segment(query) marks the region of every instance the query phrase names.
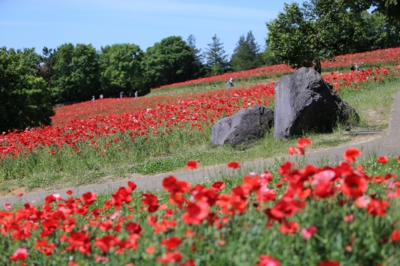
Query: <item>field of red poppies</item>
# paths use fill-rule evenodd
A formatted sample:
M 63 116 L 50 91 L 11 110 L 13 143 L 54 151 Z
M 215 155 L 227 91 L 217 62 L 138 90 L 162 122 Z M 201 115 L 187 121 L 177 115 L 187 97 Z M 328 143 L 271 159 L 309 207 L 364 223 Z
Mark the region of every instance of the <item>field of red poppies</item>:
M 355 162 L 361 151 L 350 147 L 343 155 L 343 161 L 337 165 L 318 167 L 311 165 L 298 167 L 288 160 L 272 172 L 250 173 L 241 179 L 216 181 L 212 183 L 193 185 L 169 175 L 162 181 L 164 193 L 135 192 L 136 186 L 135 182 L 128 182 L 126 187 L 121 187 L 110 196 L 100 198 L 96 193 L 88 192 L 80 196 L 73 196 L 74 191 L 68 191 L 70 198 L 62 198 L 56 194 L 48 195 L 40 207 L 27 202 L 22 208 L 15 209 L 9 203 L 0 214 L 1 252 L 0 261 L 3 265 L 94 265 L 192 265 L 315 265 L 319 266 L 358 265 L 397 265 L 400 261 L 400 214 L 396 211 L 399 207 L 400 183 L 396 175 L 385 171 L 399 166 L 400 158 L 378 157 L 375 162 L 364 166 Z M 295 147 L 289 147 L 289 153 L 303 153 L 312 141 L 301 137 Z M 199 164 L 195 161 L 188 161 L 186 168 L 195 169 Z M 240 168 L 238 162 L 230 162 L 227 167 L 235 169 Z
M 257 105 L 263 105 L 268 106 L 273 99 L 273 83 L 250 86 L 246 88 L 226 89 L 175 96 L 157 96 L 146 98 L 104 99 L 65 106 L 56 109 L 56 114 L 52 119 L 54 125 L 41 128 L 35 128 L 19 132 L 9 132 L 0 138 L 1 148 L 0 153 L 3 160 L 9 156 L 18 156 L 25 155 L 38 147 L 53 147 L 52 152 L 62 148 L 66 145 L 78 152 L 77 143 L 88 143 L 97 148 L 96 139 L 108 137 L 108 144 L 119 142 L 119 137 L 112 138 L 118 134 L 130 135 L 132 142 L 138 136 L 155 136 L 168 134 L 184 127 L 188 127 L 202 131 L 204 127 L 209 127 L 219 118 L 232 115 L 240 109 Z M 400 73 L 400 67 L 388 67 L 384 68 L 371 68 L 361 72 L 354 71 L 346 73 L 332 72 L 322 77 L 331 83 L 336 91 L 367 89 L 374 82 L 382 82 L 398 77 Z
M 350 66 L 358 64 L 362 68 L 368 68 L 371 66 L 377 66 L 389 64 L 392 65 L 397 65 L 400 61 L 400 48 L 389 48 L 387 49 L 383 49 L 361 53 L 349 54 L 337 56 L 332 60 L 322 62 L 322 67 L 325 71 L 326 69 L 343 68 L 350 70 Z M 175 87 L 218 82 L 224 82 L 228 81 L 230 77 L 234 78 L 235 80 L 246 79 L 250 79 L 253 77 L 272 77 L 276 75 L 280 75 L 292 72 L 295 70 L 284 64 L 278 64 L 280 65 L 266 66 L 254 69 L 231 73 L 228 73 L 211 77 L 202 78 L 173 84 L 169 84 L 155 89 L 161 89 Z
M 126 265 L 316 265 L 320 266 L 341 265 L 400 265 L 400 216 L 399 209 L 400 183 L 398 179 L 400 158 L 381 157 L 359 163 L 355 160 L 362 152 L 356 149 L 348 149 L 343 155 L 343 161 L 337 165 L 316 166 L 312 165 L 300 166 L 288 161 L 259 173 L 250 173 L 242 178 L 221 180 L 197 185 L 168 176 L 163 181 L 164 192 L 137 192 L 135 182 L 129 182 L 111 195 L 97 195 L 91 191 L 80 196 L 69 190 L 69 199 L 56 194 L 48 195 L 41 204 L 26 203 L 22 206 L 6 205 L 0 212 L 0 265 Z M 97 174 L 99 164 L 113 164 L 151 158 L 184 151 L 186 146 L 208 142 L 212 125 L 218 119 L 232 114 L 243 108 L 260 104 L 267 106 L 274 103 L 273 82 L 242 88 L 216 90 L 182 95 L 116 99 L 105 99 L 66 106 L 57 107 L 52 126 L 28 129 L 21 132 L 4 132 L 0 137 L 0 176 L 2 180 L 21 179 L 25 183 L 33 172 L 40 179 L 43 168 L 56 175 L 66 172 L 68 167 L 76 169 L 82 167 Z M 360 72 L 332 72 L 323 76 L 339 94 L 362 93 L 373 89 L 381 84 L 398 80 L 400 73 L 400 66 L 367 68 Z M 375 57 L 375 62 L 399 62 L 399 49 L 389 49 L 369 53 L 339 57 L 336 61 L 346 66 L 350 63 L 367 64 Z M 302 137 L 295 146 L 287 147 L 289 154 L 303 154 L 312 141 Z M 282 65 L 259 71 L 259 75 L 270 75 L 288 71 Z M 195 160 L 180 164 L 189 169 L 196 169 L 199 163 Z M 238 162 L 230 162 L 227 167 L 235 169 L 241 168 Z M 257 75 L 255 69 L 247 75 Z

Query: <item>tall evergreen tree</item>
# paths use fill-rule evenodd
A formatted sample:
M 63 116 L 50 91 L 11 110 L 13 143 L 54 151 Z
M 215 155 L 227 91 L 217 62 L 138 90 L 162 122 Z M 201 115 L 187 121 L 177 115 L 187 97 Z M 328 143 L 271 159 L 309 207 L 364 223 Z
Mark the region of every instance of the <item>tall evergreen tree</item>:
M 259 55 L 260 47 L 256 42 L 254 37 L 251 31 L 247 34 L 246 38 L 242 35 L 240 37 L 231 59 L 231 66 L 234 71 L 239 71 L 243 70 L 250 69 L 260 66 L 262 64 L 261 59 Z
M 54 72 L 54 68 L 56 61 L 55 52 L 57 51 L 46 47 L 44 47 L 42 51 L 42 55 L 40 57 L 41 63 L 39 67 L 38 66 L 39 71 L 39 75 L 46 81 L 47 85 L 48 88 L 52 88 L 51 79 Z
M 212 37 L 212 43 L 207 44 L 208 48 L 206 48 L 205 56 L 206 62 L 207 74 L 208 76 L 212 76 L 222 74 L 228 71 L 229 69 L 229 64 L 227 58 L 228 57 L 225 53 L 225 51 L 223 47 L 223 43 L 221 43 L 219 38 L 218 38 L 216 34 Z
M 188 36 L 187 43 L 190 47 L 195 59 L 195 64 L 197 67 L 198 72 L 194 73 L 194 78 L 198 78 L 204 76 L 205 74 L 205 69 L 203 63 L 204 57 L 202 53 L 201 49 L 197 48 L 196 45 L 196 39 L 194 35 L 192 34 L 191 34 Z

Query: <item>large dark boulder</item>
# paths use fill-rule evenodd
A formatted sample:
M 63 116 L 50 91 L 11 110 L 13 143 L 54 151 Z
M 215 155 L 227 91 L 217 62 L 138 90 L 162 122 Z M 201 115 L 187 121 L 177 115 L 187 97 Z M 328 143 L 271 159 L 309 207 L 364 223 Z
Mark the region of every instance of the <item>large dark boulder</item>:
M 341 99 L 333 90 L 332 86 L 322 78 L 318 72 L 311 68 L 302 68 L 289 75 L 285 76 L 278 82 L 274 85 L 276 101 L 275 103 L 274 136 L 275 139 L 285 139 L 292 136 L 300 136 L 307 132 L 316 132 L 320 133 L 327 132 L 331 132 L 339 122 L 348 126 L 351 120 L 358 121 L 359 117 L 355 110 L 346 102 Z
M 216 145 L 223 145 L 227 143 L 235 144 L 248 143 L 252 141 L 263 137 L 268 130 L 272 127 L 274 119 L 274 113 L 271 109 L 261 106 L 257 106 L 250 108 L 241 110 L 232 116 L 224 118 L 216 122 L 212 129 L 211 142 Z

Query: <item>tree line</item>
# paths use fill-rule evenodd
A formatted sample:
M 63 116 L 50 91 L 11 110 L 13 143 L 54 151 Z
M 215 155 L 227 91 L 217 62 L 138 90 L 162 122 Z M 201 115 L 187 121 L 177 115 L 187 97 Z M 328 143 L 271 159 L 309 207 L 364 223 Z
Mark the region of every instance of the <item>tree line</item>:
M 245 35 L 240 36 L 233 53 L 229 59 L 221 40 L 215 35 L 203 51 L 196 46 L 196 39 L 192 34 L 185 40 L 178 36 L 166 37 L 144 51 L 137 45 L 132 43 L 108 45 L 98 51 L 90 44 L 75 44 L 67 43 L 51 49 L 44 47 L 40 55 L 33 49 L 14 50 L 4 47 L 0 48 L 0 130 L 3 131 L 50 124 L 50 118 L 53 114 L 52 107 L 56 104 L 63 104 L 90 100 L 92 96 L 117 97 L 121 92 L 132 97 L 137 91 L 140 96 L 148 94 L 152 88 L 207 76 L 212 76 L 232 71 L 239 71 L 280 63 L 286 63 L 293 67 L 311 66 L 321 73 L 321 62 L 337 55 L 400 46 L 400 6 L 396 0 L 309 0 L 300 5 L 296 3 L 286 4 L 276 19 L 266 23 L 268 31 L 265 45 L 262 49 L 250 31 Z M 367 12 L 373 6 L 374 12 Z
M 321 74 L 321 61 L 332 59 L 336 55 L 353 53 L 400 46 L 400 4 L 395 0 L 309 0 L 300 6 L 298 3 L 284 4 L 284 11 L 279 13 L 277 18 L 267 23 L 268 32 L 266 43 L 277 61 L 289 64 L 292 68 L 307 67 L 313 67 Z M 373 9 L 372 14 L 366 11 Z

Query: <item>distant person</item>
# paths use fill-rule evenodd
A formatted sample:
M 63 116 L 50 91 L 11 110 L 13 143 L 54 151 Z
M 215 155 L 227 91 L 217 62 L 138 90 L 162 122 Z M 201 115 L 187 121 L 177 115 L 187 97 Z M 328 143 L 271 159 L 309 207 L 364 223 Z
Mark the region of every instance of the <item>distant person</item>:
M 356 64 L 355 69 L 358 73 L 360 70 L 360 69 L 358 65 L 359 64 Z
M 95 96 L 92 96 L 92 101 L 95 101 Z
M 351 65 L 350 68 L 351 71 L 354 71 L 355 69 L 354 65 Z
M 135 98 L 139 97 L 138 96 L 138 91 L 136 91 L 135 94 Z
M 103 95 L 101 93 L 99 97 L 101 99 L 103 99 Z
M 231 77 L 227 83 L 226 86 L 227 84 L 227 88 L 228 86 L 233 87 L 234 86 L 233 81 L 235 80 Z
M 123 92 L 120 92 L 120 98 L 123 98 Z

